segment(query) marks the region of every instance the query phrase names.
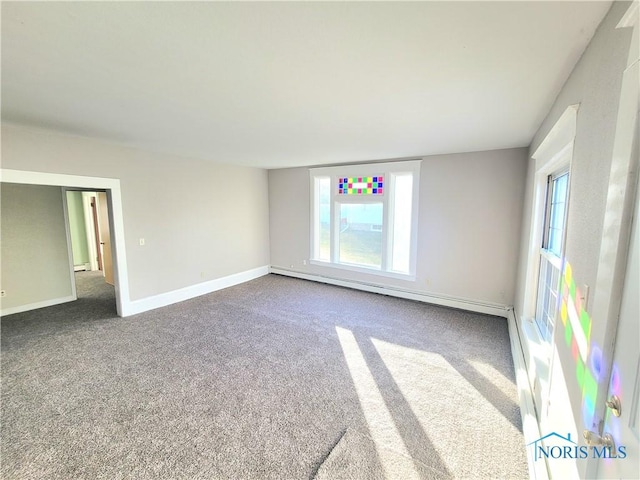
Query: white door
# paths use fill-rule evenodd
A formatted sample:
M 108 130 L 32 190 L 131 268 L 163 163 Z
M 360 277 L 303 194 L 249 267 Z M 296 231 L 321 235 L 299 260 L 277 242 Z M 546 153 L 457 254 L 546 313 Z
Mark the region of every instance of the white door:
M 611 435 L 615 443 L 618 459 L 599 459 L 597 478 L 616 478 L 635 479 L 640 478 L 640 459 L 639 455 L 640 429 L 640 353 L 639 349 L 640 339 L 640 239 L 638 228 L 640 209 L 639 205 L 640 197 L 636 192 L 636 201 L 625 281 L 622 293 L 622 301 L 614 352 L 608 398 L 611 402 L 614 395 L 619 399 L 620 407 L 619 413 L 608 403 L 603 433 Z
M 602 431 L 602 435 L 610 435 L 615 444 L 618 459 L 598 459 L 596 466 L 597 478 L 621 478 L 640 479 L 640 287 L 640 234 L 639 230 L 640 216 L 640 192 L 636 189 L 632 220 L 629 249 L 628 253 L 618 322 L 611 365 L 612 365 L 607 394 L 607 404 Z M 625 123 L 620 122 L 620 112 L 616 137 L 621 136 L 620 150 L 616 142 L 614 153 L 624 157 L 628 154 L 630 158 L 629 165 L 625 166 L 628 171 L 635 172 L 635 183 L 638 183 L 638 119 L 640 115 L 640 64 L 638 2 L 634 2 L 630 7 L 617 28 L 633 28 L 633 35 L 622 87 L 623 95 L 620 102 L 620 111 L 628 110 Z M 620 409 L 616 412 L 615 399 L 619 400 Z

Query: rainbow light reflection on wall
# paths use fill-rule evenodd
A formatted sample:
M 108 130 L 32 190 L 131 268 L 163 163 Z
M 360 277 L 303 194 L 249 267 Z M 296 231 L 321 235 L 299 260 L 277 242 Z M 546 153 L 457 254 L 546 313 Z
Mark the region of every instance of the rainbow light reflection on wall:
M 575 363 L 575 377 L 582 394 L 582 414 L 584 427 L 592 428 L 595 414 L 598 386 L 601 379 L 602 369 L 602 349 L 590 340 L 592 321 L 587 311 L 583 308 L 582 301 L 583 296 L 577 287 L 573 277 L 571 265 L 564 261 L 561 290 L 562 294 L 562 302 L 560 308 L 560 316 L 564 330 L 564 336 L 565 344 L 570 348 L 572 357 Z

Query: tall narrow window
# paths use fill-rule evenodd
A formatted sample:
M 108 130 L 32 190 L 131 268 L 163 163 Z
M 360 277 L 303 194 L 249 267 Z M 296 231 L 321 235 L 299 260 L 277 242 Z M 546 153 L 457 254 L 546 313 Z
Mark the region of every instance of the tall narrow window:
M 314 222 L 317 227 L 314 233 L 314 253 L 313 258 L 324 261 L 330 261 L 330 218 L 331 214 L 330 191 L 331 182 L 329 177 L 316 177 L 315 181 L 314 196 L 315 194 L 314 207 Z
M 401 173 L 403 174 L 393 175 L 393 183 L 395 184 L 393 189 L 394 195 L 392 200 L 393 208 L 392 220 L 393 224 L 392 259 L 392 265 L 391 270 L 403 273 L 409 273 L 410 269 L 411 245 L 412 223 L 413 183 L 413 175 L 409 173 Z
M 312 244 L 311 261 L 316 264 L 389 275 L 415 276 L 415 250 L 417 230 L 417 204 L 420 161 L 401 162 L 319 168 L 310 170 L 312 191 Z
M 564 230 L 565 209 L 568 181 L 569 174 L 567 172 L 551 178 L 551 183 L 549 205 L 547 239 L 547 243 L 546 248 L 556 256 L 560 258 L 561 254 Z
M 562 251 L 564 239 L 567 195 L 569 174 L 566 170 L 559 174 L 548 176 L 547 197 L 543 244 L 540 250 L 540 264 L 538 286 L 538 295 L 536 311 L 536 322 L 543 338 L 547 341 L 551 341 L 556 313 L 558 309 L 560 278 L 562 266 Z

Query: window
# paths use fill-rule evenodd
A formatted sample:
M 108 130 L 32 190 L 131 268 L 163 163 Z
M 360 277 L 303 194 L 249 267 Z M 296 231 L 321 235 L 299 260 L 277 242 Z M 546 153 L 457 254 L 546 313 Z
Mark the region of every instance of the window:
M 415 277 L 415 263 L 418 187 L 420 161 L 318 168 L 310 170 L 312 198 L 311 247 L 311 261 L 316 264 L 402 277 Z
M 330 261 L 330 197 L 330 179 L 327 177 L 320 177 L 315 179 L 314 196 L 314 225 L 316 225 L 316 238 L 314 244 L 314 251 L 312 258 L 319 260 L 326 261 Z
M 569 173 L 566 172 L 559 175 L 549 177 L 550 188 L 548 188 L 549 192 L 547 220 L 546 222 L 547 226 L 545 234 L 546 237 L 544 246 L 557 257 L 561 257 L 561 252 L 564 229 L 565 208 Z
M 340 223 L 338 237 L 339 247 L 338 251 L 339 263 L 379 268 L 382 266 L 383 208 L 383 203 L 339 203 L 339 209 Z
M 559 305 L 559 296 L 560 278 L 562 266 L 562 250 L 564 238 L 566 209 L 569 174 L 566 170 L 558 174 L 549 176 L 547 183 L 547 195 L 543 242 L 540 251 L 540 262 L 538 286 L 538 295 L 536 311 L 536 322 L 543 338 L 547 341 L 551 341 L 555 318 Z

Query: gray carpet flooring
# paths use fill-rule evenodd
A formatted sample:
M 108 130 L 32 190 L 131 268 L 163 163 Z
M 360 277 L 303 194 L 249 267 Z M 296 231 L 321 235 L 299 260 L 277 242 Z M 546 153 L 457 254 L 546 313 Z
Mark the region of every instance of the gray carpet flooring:
M 527 478 L 527 467 L 507 327 L 503 319 L 273 275 L 167 307 L 126 318 L 116 317 L 113 289 L 91 272 L 78 273 L 78 302 L 7 316 L 1 322 L 1 475 L 3 479 L 206 479 Z

